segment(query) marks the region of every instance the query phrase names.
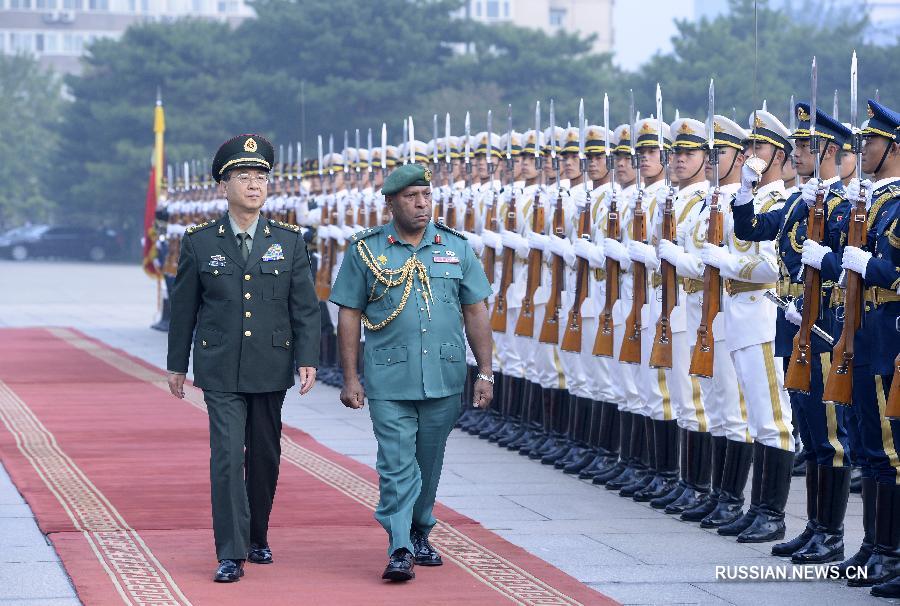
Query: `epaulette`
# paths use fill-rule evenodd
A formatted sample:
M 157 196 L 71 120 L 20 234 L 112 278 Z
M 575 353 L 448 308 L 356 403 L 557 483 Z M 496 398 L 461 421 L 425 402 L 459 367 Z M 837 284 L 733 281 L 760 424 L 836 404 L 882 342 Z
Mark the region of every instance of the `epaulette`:
M 774 190 L 768 193 L 768 199 L 761 205 L 759 213 L 761 214 L 767 212 L 776 204 L 780 201 L 784 200 L 778 196 L 781 192 Z
M 296 233 L 300 233 L 300 227 L 297 225 L 286 223 L 281 221 L 277 221 L 273 219 L 270 219 L 269 222 L 271 224 Z
M 467 240 L 466 236 L 460 232 L 448 226 L 442 222 L 438 221 L 434 223 L 436 228 L 446 231 L 455 235 L 465 240 Z
M 208 227 L 216 223 L 216 219 L 214 219 L 209 221 L 187 227 L 186 231 L 188 234 L 192 234 Z
M 834 194 L 829 200 L 827 204 L 827 215 L 829 218 L 836 207 L 845 201 L 845 199 L 843 196 L 843 191 L 839 192 L 831 192 Z
M 367 228 L 355 233 L 351 237 L 351 241 L 356 242 L 365 239 L 382 231 L 382 226 L 375 226 L 377 227 Z

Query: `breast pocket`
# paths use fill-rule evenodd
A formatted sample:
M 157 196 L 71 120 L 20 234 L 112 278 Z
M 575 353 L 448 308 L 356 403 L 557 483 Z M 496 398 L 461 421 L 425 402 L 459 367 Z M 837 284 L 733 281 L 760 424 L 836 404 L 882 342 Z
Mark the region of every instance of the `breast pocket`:
M 461 267 L 457 264 L 442 263 L 438 264 L 432 264 L 429 268 L 429 276 L 431 284 L 431 288 L 434 295 L 438 300 L 451 303 L 458 303 L 460 283 L 463 277 Z
M 234 265 L 229 264 L 218 266 L 207 264 L 200 265 L 201 282 L 209 297 L 213 299 L 224 300 L 229 300 L 232 298 L 230 285 L 231 281 L 230 278 L 234 272 Z
M 289 268 L 285 262 L 261 262 L 260 267 L 261 277 L 263 281 L 263 298 L 273 300 L 287 299 L 289 295 L 290 283 L 290 275 Z

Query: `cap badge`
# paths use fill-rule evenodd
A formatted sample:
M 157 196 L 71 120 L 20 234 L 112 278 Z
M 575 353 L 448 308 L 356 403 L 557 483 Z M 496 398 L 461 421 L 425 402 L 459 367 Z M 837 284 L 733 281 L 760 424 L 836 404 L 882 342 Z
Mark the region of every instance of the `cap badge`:
M 680 133 L 678 134 L 683 134 L 690 135 L 695 134 L 695 131 L 689 126 L 687 122 L 683 122 L 678 131 Z
M 258 148 L 256 141 L 251 137 L 246 140 L 244 144 L 244 151 L 252 153 L 256 152 Z
M 713 124 L 713 128 L 714 132 L 725 132 L 725 130 L 719 122 L 715 121 Z
M 798 120 L 803 121 L 810 121 L 810 114 L 802 107 L 798 107 L 797 112 L 797 116 Z
M 754 122 L 754 128 L 764 128 L 767 126 L 765 122 L 757 115 Z
M 640 129 L 640 134 L 655 134 L 655 131 L 651 125 L 651 121 L 646 121 L 642 126 L 641 131 Z
M 874 113 L 872 105 L 869 103 L 867 103 L 867 113 L 870 118 L 874 117 Z
M 430 182 L 432 178 L 432 172 L 429 168 L 425 168 L 423 177 L 426 182 Z

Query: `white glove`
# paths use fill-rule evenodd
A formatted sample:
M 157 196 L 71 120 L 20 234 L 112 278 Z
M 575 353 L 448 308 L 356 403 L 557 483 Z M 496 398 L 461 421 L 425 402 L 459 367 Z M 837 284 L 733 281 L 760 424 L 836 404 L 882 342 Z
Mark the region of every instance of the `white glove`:
M 593 243 L 579 237 L 574 243 L 573 247 L 575 254 L 579 257 L 587 260 L 590 266 L 594 268 L 602 268 L 605 264 L 605 258 L 602 247 L 602 243 Z
M 526 239 L 528 246 L 532 249 L 543 251 L 549 246 L 549 236 L 548 236 L 531 231 L 526 232 Z
M 797 326 L 800 326 L 802 322 L 802 315 L 797 309 L 795 302 L 791 301 L 788 305 L 785 310 L 785 317 L 788 322 Z
M 859 248 L 851 246 L 847 246 L 844 250 L 842 261 L 842 268 L 856 272 L 865 279 L 867 265 L 873 254 Z
M 501 237 L 498 233 L 488 229 L 484 229 L 480 234 L 485 247 L 486 246 L 496 250 L 500 249 L 502 245 L 502 241 Z
M 340 228 L 342 235 L 345 239 L 353 236 L 358 230 L 356 227 L 353 227 L 345 225 Z
M 482 239 L 479 235 L 469 232 L 463 231 L 463 233 L 472 247 L 474 252 L 478 255 L 482 253 L 484 248 L 484 244 Z
M 817 269 L 821 269 L 822 260 L 823 260 L 827 253 L 831 252 L 830 248 L 820 244 L 810 239 L 806 239 L 803 244 L 801 261 L 805 265 L 811 266 Z
M 871 205 L 873 189 L 873 184 L 870 179 L 866 179 L 861 182 L 858 178 L 854 177 L 848 184 L 845 189 L 846 199 L 854 206 L 859 197 L 861 185 L 865 189 L 866 199 L 866 208 L 869 209 Z
M 655 250 L 653 246 L 637 241 L 630 241 L 627 247 L 628 255 L 631 260 L 635 262 L 641 263 L 652 270 L 658 271 L 660 263 Z
M 659 241 L 658 257 L 667 261 L 671 264 L 676 265 L 679 258 L 684 252 L 683 248 L 665 238 Z
M 655 220 L 657 224 L 661 225 L 663 218 L 663 213 L 668 192 L 668 188 L 663 186 L 659 188 L 654 192 L 654 196 L 656 204 L 655 209 Z
M 760 179 L 760 175 L 745 163 L 741 169 L 741 185 L 735 197 L 734 205 L 738 206 L 750 203 L 753 199 L 753 187 Z
M 620 263 L 621 268 L 628 268 L 632 264 L 626 248 L 621 242 L 611 238 L 604 238 L 604 251 L 607 257 L 611 258 Z
M 819 187 L 819 180 L 815 178 L 811 178 L 801 187 L 801 197 L 806 204 L 808 208 L 812 208 L 815 204 L 816 200 L 816 193 Z
M 527 258 L 529 249 L 527 241 L 519 234 L 513 231 L 504 230 L 501 234 L 501 240 L 504 247 L 514 250 L 517 256 L 521 258 Z
M 572 247 L 571 242 L 566 238 L 562 238 L 554 235 L 549 237 L 548 249 L 552 253 L 561 257 L 565 257 Z
M 704 264 L 721 269 L 724 264 L 726 264 L 729 253 L 722 247 L 713 245 L 709 243 L 705 243 L 703 247 L 700 251 L 700 258 Z

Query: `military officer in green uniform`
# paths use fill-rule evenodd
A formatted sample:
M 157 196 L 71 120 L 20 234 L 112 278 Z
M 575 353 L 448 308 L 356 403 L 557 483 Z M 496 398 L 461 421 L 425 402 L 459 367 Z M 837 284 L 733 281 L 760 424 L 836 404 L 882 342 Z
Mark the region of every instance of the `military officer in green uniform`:
M 295 368 L 300 373 L 301 395 L 312 389 L 319 360 L 320 317 L 305 243 L 299 227 L 267 219 L 260 214 L 268 192 L 268 181 L 275 154 L 271 144 L 259 135 L 242 135 L 225 142 L 215 155 L 211 170 L 229 207 L 226 215 L 186 229 L 173 290 L 167 366 L 169 387 L 174 396 L 184 398 L 183 386 L 193 343 L 194 384 L 202 389 L 209 414 L 211 493 L 214 535 L 219 565 L 213 579 L 218 582 L 233 582 L 242 577 L 244 560 L 265 565 L 273 561 L 266 534 L 276 487 L 280 457 L 281 409 L 287 390 L 294 384 Z
M 481 265 L 465 238 L 450 227 L 432 222 L 431 171 L 417 163 L 400 166 L 386 179 L 382 190 L 393 217 L 391 223 L 359 232 L 352 237 L 329 300 L 340 306 L 338 330 L 345 385 L 340 398 L 347 407 L 359 410 L 367 396 L 378 448 L 376 468 L 380 478 L 380 500 L 374 516 L 389 534 L 389 562 L 381 578 L 403 582 L 414 578 L 413 565 L 438 566 L 443 562 L 427 540 L 434 523 L 433 510 L 447 438 L 460 413 L 460 398 L 466 377 L 466 336 L 476 358 L 479 371 L 473 392 L 475 400 L 464 405 L 486 408 L 494 395 L 491 364 L 492 338 L 485 301 L 492 291 Z M 364 355 L 365 391 L 358 378 L 357 363 L 361 324 L 366 327 Z

